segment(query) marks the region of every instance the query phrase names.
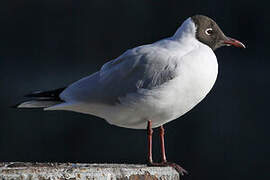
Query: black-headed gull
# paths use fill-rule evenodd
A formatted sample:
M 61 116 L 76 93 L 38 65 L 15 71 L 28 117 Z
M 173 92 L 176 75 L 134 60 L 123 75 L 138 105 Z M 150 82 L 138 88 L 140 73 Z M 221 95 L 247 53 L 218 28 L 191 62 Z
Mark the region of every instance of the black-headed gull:
M 216 80 L 218 72 L 218 65 L 216 57 L 213 51 L 219 47 L 233 45 L 239 47 L 246 48 L 243 44 L 236 40 L 225 36 L 216 23 L 211 19 L 202 15 L 196 15 L 186 19 L 173 36 L 161 40 L 154 43 L 133 48 L 128 50 L 117 58 L 104 64 L 100 70 L 64 88 L 48 91 L 37 91 L 25 96 L 31 99 L 17 105 L 16 108 L 44 108 L 44 110 L 63 110 L 72 111 L 94 115 L 105 119 L 108 123 L 126 128 L 141 129 L 148 129 L 148 159 L 149 165 L 158 166 L 171 166 L 175 168 L 182 174 L 186 172 L 185 170 L 176 164 L 167 162 L 165 153 L 164 140 L 164 131 L 163 124 L 171 121 L 181 116 L 190 110 L 202 100 L 206 96 L 213 86 Z M 154 163 L 152 159 L 152 128 L 160 127 L 160 133 L 162 156 L 162 163 Z

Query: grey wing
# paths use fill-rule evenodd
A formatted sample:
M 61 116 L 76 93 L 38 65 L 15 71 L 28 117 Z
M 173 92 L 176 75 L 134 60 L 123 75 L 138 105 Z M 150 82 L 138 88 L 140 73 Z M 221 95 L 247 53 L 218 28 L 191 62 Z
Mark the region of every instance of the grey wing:
M 76 82 L 69 87 L 61 95 L 61 97 L 75 101 L 84 101 L 96 103 L 101 103 L 112 104 L 119 103 L 119 98 L 123 97 L 130 93 L 136 93 L 140 89 L 148 89 L 150 90 L 159 86 L 169 81 L 175 77 L 177 65 L 171 56 L 169 56 L 167 51 L 163 49 L 147 45 L 129 50 L 116 59 L 104 64 L 100 71 L 93 74 Z

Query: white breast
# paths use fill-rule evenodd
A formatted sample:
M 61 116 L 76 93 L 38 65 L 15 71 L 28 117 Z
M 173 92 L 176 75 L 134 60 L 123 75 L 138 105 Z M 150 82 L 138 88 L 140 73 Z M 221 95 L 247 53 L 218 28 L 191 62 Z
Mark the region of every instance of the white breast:
M 72 85 L 61 95 L 68 102 L 45 109 L 47 110 L 69 110 L 98 116 L 104 118 L 111 124 L 123 127 L 137 129 L 145 129 L 148 120 L 152 120 L 153 127 L 157 127 L 175 119 L 181 116 L 187 112 L 200 102 L 208 93 L 214 85 L 218 72 L 218 66 L 216 57 L 213 51 L 207 46 L 198 41 L 195 37 L 196 27 L 190 18 L 182 24 L 173 37 L 159 41 L 151 45 L 153 47 L 161 47 L 167 51 L 163 57 L 164 63 L 170 63 L 171 56 L 175 56 L 173 64 L 177 64 L 176 75 L 173 79 L 157 87 L 148 89 L 140 89 L 133 93 L 128 93 L 123 97 L 119 97 L 120 104 L 97 103 L 86 101 L 77 100 L 76 97 L 95 97 L 87 87 L 91 84 L 91 87 L 101 86 L 96 80 L 98 76 L 94 75 L 85 78 Z M 153 61 L 156 59 L 149 57 Z M 148 49 L 148 46 L 143 47 Z
M 171 83 L 167 88 L 172 89 L 169 99 L 175 102 L 171 104 L 172 113 L 171 111 L 172 117 L 167 121 L 170 121 L 181 116 L 190 110 L 202 100 L 209 92 L 213 86 L 216 80 L 218 72 L 218 66 L 216 57 L 212 50 L 207 46 L 201 43 L 200 43 L 199 47 L 197 51 L 189 54 L 183 58 L 179 66 L 179 76 L 173 81 Z
M 218 72 L 218 66 L 216 57 L 212 50 L 207 46 L 200 43 L 196 51 L 187 55 L 179 61 L 178 76 L 162 86 L 153 90 L 140 90 L 138 93 L 130 94 L 121 99 L 122 105 L 107 107 L 108 113 L 103 114 L 104 118 L 110 123 L 119 126 L 129 128 L 142 129 L 146 128 L 146 124 L 147 120 L 152 120 L 153 124 L 153 127 L 157 127 L 181 116 L 190 110 L 202 100 L 208 93 L 214 85 Z M 134 102 L 131 104 L 128 102 Z M 104 111 L 104 107 L 101 107 Z

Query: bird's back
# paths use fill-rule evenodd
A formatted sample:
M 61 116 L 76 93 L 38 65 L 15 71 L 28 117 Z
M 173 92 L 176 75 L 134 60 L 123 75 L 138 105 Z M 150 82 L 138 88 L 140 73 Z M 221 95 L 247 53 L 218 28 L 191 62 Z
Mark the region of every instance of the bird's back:
M 145 128 L 146 119 L 153 119 L 153 127 L 158 126 L 178 117 L 185 113 L 198 103 L 208 92 L 211 88 L 216 77 L 217 72 L 216 59 L 214 54 L 211 49 L 199 42 L 193 42 L 186 46 L 170 39 L 166 39 L 149 45 L 142 46 L 129 50 L 118 58 L 107 63 L 101 68 L 101 70 L 70 85 L 60 96 L 66 103 L 58 105 L 48 108 L 48 110 L 68 110 L 95 115 L 106 119 L 109 123 L 130 128 Z M 199 81 L 211 81 L 206 85 Z M 194 86 L 199 86 L 194 89 L 200 89 L 197 91 L 193 91 Z M 203 57 L 212 57 L 208 60 Z M 207 78 L 209 72 L 213 72 Z

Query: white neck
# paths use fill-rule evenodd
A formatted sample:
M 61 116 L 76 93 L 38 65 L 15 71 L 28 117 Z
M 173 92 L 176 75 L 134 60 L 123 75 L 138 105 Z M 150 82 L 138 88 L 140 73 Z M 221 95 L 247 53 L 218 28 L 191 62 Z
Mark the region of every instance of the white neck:
M 196 39 L 196 28 L 195 24 L 191 18 L 188 18 L 188 19 L 184 21 L 182 25 L 178 28 L 176 32 L 172 37 L 172 39 L 179 41 L 185 40 L 188 39 Z

